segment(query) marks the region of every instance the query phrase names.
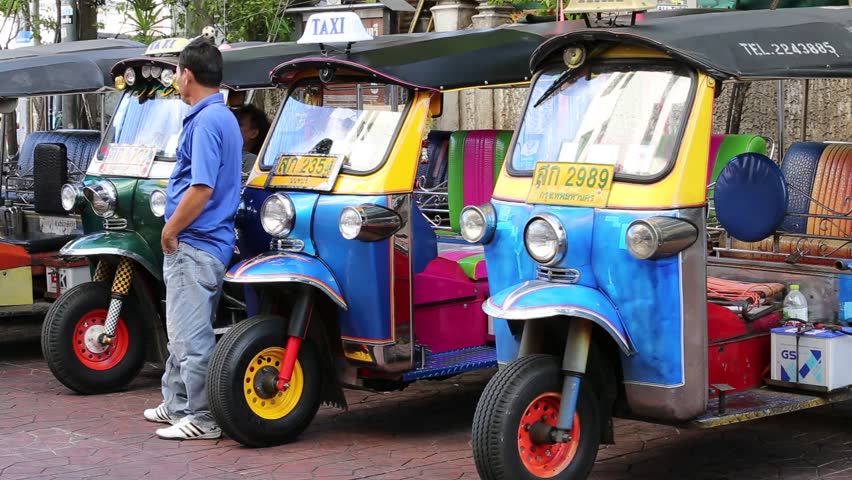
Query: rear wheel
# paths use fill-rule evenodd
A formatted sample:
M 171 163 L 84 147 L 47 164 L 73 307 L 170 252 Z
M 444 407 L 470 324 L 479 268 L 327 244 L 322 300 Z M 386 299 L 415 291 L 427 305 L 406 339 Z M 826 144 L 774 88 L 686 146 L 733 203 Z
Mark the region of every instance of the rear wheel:
M 105 393 L 123 389 L 135 378 L 142 367 L 145 359 L 146 331 L 144 321 L 139 315 L 141 310 L 132 296 L 126 297 L 112 343 L 105 347 L 98 340 L 99 335 L 103 333 L 111 296 L 111 287 L 105 282 L 91 282 L 74 287 L 60 297 L 51 307 L 45 317 L 42 328 L 42 352 L 53 374 L 63 385 L 77 392 L 85 394 Z
M 306 429 L 316 414 L 320 405 L 321 369 L 316 351 L 311 343 L 305 339 L 301 345 L 289 387 L 286 391 L 278 391 L 275 386 L 285 351 L 286 335 L 286 323 L 283 318 L 272 315 L 259 315 L 246 320 L 231 328 L 217 344 L 208 372 L 208 395 L 212 414 L 228 436 L 247 446 L 258 447 L 280 444 L 293 440 Z
M 548 355 L 531 355 L 516 360 L 500 371 L 490 380 L 478 403 L 473 423 L 472 442 L 476 467 L 483 480 L 529 480 L 548 479 L 571 480 L 585 479 L 591 470 L 600 444 L 600 427 L 597 406 L 592 390 L 586 382 L 582 383 L 569 441 L 562 443 L 538 442 L 533 432 L 544 426 L 555 426 L 558 418 L 563 376 L 556 358 Z

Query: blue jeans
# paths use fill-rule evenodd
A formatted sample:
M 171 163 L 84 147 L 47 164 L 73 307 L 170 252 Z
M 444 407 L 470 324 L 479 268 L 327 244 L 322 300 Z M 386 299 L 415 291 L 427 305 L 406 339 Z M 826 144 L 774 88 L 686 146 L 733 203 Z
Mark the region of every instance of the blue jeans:
M 176 252 L 165 255 L 163 273 L 166 286 L 166 320 L 169 356 L 162 379 L 162 391 L 165 407 L 172 416 L 192 415 L 198 424 L 211 425 L 215 422 L 210 414 L 206 388 L 206 378 L 209 361 L 215 346 L 213 323 L 224 277 L 225 266 L 213 255 L 181 242 Z

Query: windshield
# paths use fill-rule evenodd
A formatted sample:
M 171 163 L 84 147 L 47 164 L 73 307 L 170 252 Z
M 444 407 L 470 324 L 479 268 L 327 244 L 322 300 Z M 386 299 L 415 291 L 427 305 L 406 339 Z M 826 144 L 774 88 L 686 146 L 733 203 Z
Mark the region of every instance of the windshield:
M 125 92 L 113 117 L 112 122 L 102 141 L 102 145 L 97 154 L 97 159 L 102 160 L 108 155 L 110 145 L 121 144 L 151 147 L 156 148 L 155 160 L 174 161 L 183 119 L 189 108 L 176 93 L 163 96 L 159 90 L 150 96 L 148 87 L 136 87 Z
M 511 167 L 514 172 L 531 172 L 538 161 L 605 164 L 614 165 L 616 174 L 640 177 L 653 177 L 663 172 L 677 149 L 678 138 L 684 123 L 691 91 L 692 80 L 688 72 L 665 67 L 642 66 L 634 68 L 621 64 L 602 64 L 583 68 L 546 97 L 542 96 L 566 70 L 563 66 L 548 68 L 537 80 L 513 150 Z
M 364 173 L 372 171 L 383 163 L 409 101 L 408 91 L 402 87 L 372 83 L 341 83 L 329 85 L 312 83 L 297 86 L 292 89 L 278 117 L 261 159 L 261 167 L 267 169 L 273 166 L 282 155 L 301 155 L 308 154 L 331 155 L 342 155 L 344 159 L 343 168 L 352 173 Z

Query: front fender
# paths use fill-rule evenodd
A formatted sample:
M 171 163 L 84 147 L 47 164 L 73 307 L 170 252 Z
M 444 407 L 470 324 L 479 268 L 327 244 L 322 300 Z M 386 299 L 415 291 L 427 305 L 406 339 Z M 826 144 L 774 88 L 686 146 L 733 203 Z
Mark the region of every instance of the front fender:
M 162 281 L 162 263 L 156 261 L 157 257 L 148 244 L 140 235 L 134 232 L 122 231 L 97 232 L 78 238 L 66 244 L 60 251 L 60 255 L 67 256 L 85 256 L 112 255 L 128 257 L 142 266 L 158 280 Z
M 586 286 L 557 284 L 540 281 L 528 281 L 499 292 L 489 298 L 483 306 L 485 313 L 493 317 L 508 320 L 527 320 L 557 316 L 570 316 L 588 319 L 605 329 L 615 340 L 626 355 L 632 355 L 637 353 L 629 334 L 618 312 L 612 303 L 602 292 Z
M 348 306 L 344 298 L 338 283 L 329 268 L 317 258 L 302 254 L 287 252 L 268 252 L 240 262 L 227 271 L 224 281 L 236 283 L 255 283 L 292 282 L 308 284 L 320 289 L 336 303 L 342 309 L 347 310 Z

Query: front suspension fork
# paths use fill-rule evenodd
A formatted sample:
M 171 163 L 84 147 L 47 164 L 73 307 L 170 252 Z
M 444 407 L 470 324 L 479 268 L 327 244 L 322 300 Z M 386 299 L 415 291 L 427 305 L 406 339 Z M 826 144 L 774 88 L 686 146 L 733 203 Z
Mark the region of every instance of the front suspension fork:
M 313 293 L 313 289 L 311 286 L 302 284 L 296 290 L 296 299 L 291 314 L 287 332 L 288 336 L 286 344 L 284 357 L 276 385 L 277 391 L 286 391 L 290 386 L 290 382 L 301 345 L 307 334 L 308 329 L 314 306 Z
M 568 431 L 572 430 L 580 389 L 581 380 L 586 371 L 587 361 L 590 347 L 592 330 L 592 323 L 584 319 L 574 318 L 570 324 L 562 361 L 563 384 L 557 428 L 562 431 Z
M 130 290 L 133 271 L 132 263 L 127 257 L 122 257 L 119 262 L 112 285 L 111 298 L 103 333 L 98 337 L 98 341 L 103 345 L 109 345 L 113 340 L 123 304 Z M 97 270 L 101 270 L 100 263 Z M 97 271 L 96 273 L 96 279 L 98 276 Z
M 563 381 L 559 411 L 556 426 L 550 426 L 543 422 L 538 422 L 531 427 L 530 434 L 534 441 L 539 444 L 565 443 L 571 440 L 571 434 L 581 386 L 581 382 L 586 370 L 588 356 L 590 347 L 592 330 L 592 323 L 584 319 L 575 318 L 571 320 L 563 354 L 561 370 Z M 528 331 L 525 325 L 524 336 L 527 336 Z M 529 347 L 531 339 L 526 342 Z

